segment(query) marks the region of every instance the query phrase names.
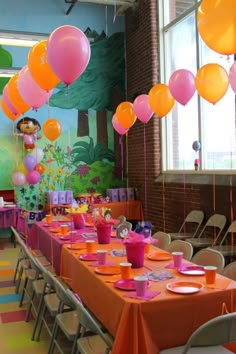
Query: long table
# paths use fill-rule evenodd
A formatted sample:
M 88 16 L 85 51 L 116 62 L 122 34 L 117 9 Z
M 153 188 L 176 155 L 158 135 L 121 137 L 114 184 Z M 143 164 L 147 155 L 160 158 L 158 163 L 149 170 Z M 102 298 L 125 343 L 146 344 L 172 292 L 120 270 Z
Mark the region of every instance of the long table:
M 133 299 L 124 296 L 124 291 L 115 288 L 110 276 L 97 274 L 90 262 L 80 260 L 79 256 L 85 250 L 69 250 L 66 244 L 62 248 L 61 261 L 61 275 L 79 295 L 86 305 L 103 324 L 114 337 L 113 354 L 156 354 L 162 349 L 174 346 L 183 345 L 196 328 L 208 320 L 222 313 L 225 306 L 230 312 L 236 310 L 236 283 L 218 274 L 217 280 L 223 288 L 212 289 L 205 286 L 198 293 L 189 295 L 177 294 L 171 292 L 166 289 L 166 283 L 173 281 L 196 281 L 204 284 L 204 276 L 188 276 L 180 274 L 176 270 L 172 270 L 173 279 L 151 282 L 150 290 L 159 290 L 161 294 L 148 301 Z M 132 270 L 132 276 L 143 274 L 152 269 L 164 269 L 171 261 L 153 261 L 145 258 L 145 267 Z M 123 246 L 119 240 L 114 240 L 108 245 L 98 245 L 98 248 L 119 249 Z M 117 263 L 125 261 L 126 257 L 113 257 L 109 256 L 107 260 Z

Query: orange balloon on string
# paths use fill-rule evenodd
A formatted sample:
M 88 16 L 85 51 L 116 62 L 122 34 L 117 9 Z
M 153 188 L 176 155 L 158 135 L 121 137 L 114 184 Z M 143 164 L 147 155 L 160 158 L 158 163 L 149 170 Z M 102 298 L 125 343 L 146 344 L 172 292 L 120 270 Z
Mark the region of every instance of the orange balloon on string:
M 43 174 L 44 173 L 46 169 L 44 165 L 40 163 L 37 163 L 35 167 L 34 168 L 35 171 L 39 172 L 39 174 Z
M 203 0 L 198 8 L 197 21 L 198 30 L 201 37 L 208 47 L 215 51 L 219 53 L 228 55 L 236 53 L 236 20 L 235 22 L 236 13 L 235 0 Z
M 117 106 L 117 107 L 115 115 L 117 120 L 123 128 L 128 129 L 134 124 L 137 118 L 133 110 L 133 105 L 131 102 L 125 101 L 121 103 Z
M 20 113 L 16 114 L 13 113 L 6 104 L 4 100 L 2 98 L 1 100 L 1 104 L 2 110 L 7 117 L 13 121 L 14 121 L 21 115 Z
M 32 77 L 39 86 L 45 90 L 48 91 L 54 88 L 60 81 L 60 80 L 53 71 L 49 65 L 47 61 L 46 49 L 47 47 L 47 40 L 44 40 L 37 43 L 37 44 L 32 47 L 28 54 L 28 67 Z
M 17 73 L 9 80 L 8 85 L 8 96 L 10 101 L 17 111 L 23 114 L 27 112 L 31 107 L 24 101 L 19 92 L 18 87 L 18 83 L 19 73 Z
M 149 104 L 152 110 L 156 113 L 159 118 L 161 118 L 168 114 L 169 112 L 173 107 L 175 103 L 175 100 L 171 94 L 168 85 L 160 83 L 152 87 L 148 94 L 148 98 Z
M 214 63 L 210 64 L 206 64 L 199 69 L 195 78 L 195 82 L 196 88 L 200 96 L 209 102 L 215 104 L 224 96 L 228 89 L 229 85 L 229 78 L 227 73 L 225 69 L 221 65 Z
M 56 119 L 52 118 L 51 118 L 47 120 L 46 120 L 43 125 L 43 130 L 44 134 L 49 140 L 53 141 L 57 139 L 60 136 L 61 132 L 61 125 Z

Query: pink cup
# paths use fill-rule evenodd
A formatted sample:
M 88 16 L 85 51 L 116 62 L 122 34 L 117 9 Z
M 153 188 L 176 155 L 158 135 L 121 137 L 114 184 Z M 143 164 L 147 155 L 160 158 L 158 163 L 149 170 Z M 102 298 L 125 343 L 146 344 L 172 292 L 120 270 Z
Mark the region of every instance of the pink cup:
M 98 264 L 103 265 L 107 262 L 106 261 L 107 250 L 105 250 L 99 249 L 101 250 L 97 250 L 97 252 Z
M 145 276 L 138 276 L 134 277 L 134 278 L 136 290 L 136 294 L 139 296 L 145 296 L 146 291 L 148 282 L 148 278 Z
M 177 268 L 181 267 L 182 263 L 183 256 L 183 252 L 172 252 L 174 267 Z

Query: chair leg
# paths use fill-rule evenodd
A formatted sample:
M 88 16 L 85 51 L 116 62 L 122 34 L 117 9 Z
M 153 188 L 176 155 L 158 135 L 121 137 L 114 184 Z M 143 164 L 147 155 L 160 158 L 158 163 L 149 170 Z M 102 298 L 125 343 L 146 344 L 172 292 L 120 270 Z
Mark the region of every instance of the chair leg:
M 32 306 L 32 303 L 35 295 L 35 291 L 33 290 L 29 300 L 29 302 L 27 310 L 25 317 L 25 321 L 28 322 L 29 320 L 30 315 Z
M 28 280 L 27 276 L 25 279 L 22 293 L 19 305 L 19 307 L 22 307 L 25 293 L 28 281 Z
M 52 333 L 49 345 L 48 354 L 53 354 L 55 346 L 55 342 L 57 335 L 58 331 L 58 327 L 56 317 L 54 323 L 52 331 Z
M 33 331 L 31 339 L 32 340 L 34 341 L 36 332 L 38 327 L 38 326 L 41 316 L 43 309 L 44 294 L 44 292 L 41 296 L 38 308 L 38 312 L 35 320 Z
M 13 283 L 17 282 L 16 281 L 16 277 L 18 272 L 19 272 L 18 267 L 19 269 L 20 259 L 18 259 L 17 262 L 15 270 L 13 279 Z
M 23 267 L 21 266 L 18 276 L 18 279 L 17 279 L 15 292 L 18 293 L 19 291 L 20 286 L 23 272 Z
M 43 319 L 45 315 L 47 309 L 45 304 L 43 302 L 43 304 L 40 317 L 39 316 L 38 325 L 39 326 L 38 333 L 36 339 L 36 341 L 39 341 L 40 339 L 40 337 L 42 329 L 43 323 Z M 36 333 L 36 328 L 35 330 L 35 335 Z

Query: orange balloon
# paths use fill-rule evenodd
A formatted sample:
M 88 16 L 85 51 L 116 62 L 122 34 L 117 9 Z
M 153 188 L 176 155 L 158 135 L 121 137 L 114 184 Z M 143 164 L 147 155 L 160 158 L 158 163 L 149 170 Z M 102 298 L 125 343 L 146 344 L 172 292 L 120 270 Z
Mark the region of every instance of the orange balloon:
M 236 20 L 235 22 L 236 15 L 236 11 L 235 0 L 203 0 L 198 8 L 197 21 L 198 30 L 201 37 L 208 47 L 217 52 L 223 54 L 227 54 L 227 55 L 236 53 Z
M 159 118 L 161 118 L 168 114 L 169 112 L 173 107 L 175 103 L 175 100 L 171 94 L 168 86 L 165 84 L 160 83 L 152 87 L 148 94 L 148 99 L 151 109 L 156 113 Z
M 116 113 L 116 118 L 117 120 L 123 128 L 128 129 L 134 124 L 137 118 L 133 110 L 133 104 L 127 101 L 124 101 L 117 106 Z
M 9 80 L 8 85 L 8 96 L 10 101 L 17 111 L 23 114 L 27 112 L 31 107 L 24 101 L 19 92 L 18 87 L 18 83 L 19 73 L 17 73 Z
M 40 163 L 37 163 L 35 167 L 34 166 L 34 171 L 35 169 L 38 173 L 39 171 L 39 174 L 43 174 L 44 173 L 46 169 L 44 165 Z
M 228 75 L 225 69 L 219 64 L 214 63 L 212 64 L 207 64 L 203 66 L 199 69 L 195 78 L 195 82 L 196 88 L 200 96 L 209 102 L 215 104 L 224 96 L 228 89 L 229 85 L 229 80 Z
M 2 112 L 3 111 L 5 115 L 13 121 L 14 121 L 21 115 L 20 113 L 16 114 L 13 113 L 8 107 L 3 99 L 1 101 Z
M 47 61 L 46 49 L 47 45 L 47 40 L 44 40 L 39 42 L 31 48 L 28 54 L 28 67 L 31 74 L 36 83 L 42 88 L 47 91 L 48 91 L 54 88 L 60 81 L 60 80 L 53 71 L 49 65 Z
M 43 125 L 43 130 L 44 134 L 49 140 L 53 141 L 57 139 L 60 136 L 61 132 L 61 125 L 56 119 L 52 118 L 51 118 L 47 120 L 46 120 Z

